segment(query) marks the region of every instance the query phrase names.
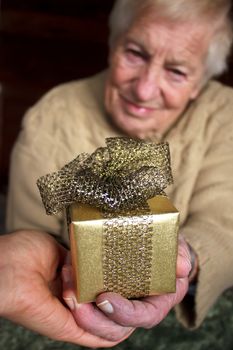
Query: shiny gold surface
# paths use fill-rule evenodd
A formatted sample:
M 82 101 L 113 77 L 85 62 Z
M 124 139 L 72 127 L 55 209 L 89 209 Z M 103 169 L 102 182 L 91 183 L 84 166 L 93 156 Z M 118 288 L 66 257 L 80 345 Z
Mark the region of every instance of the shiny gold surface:
M 75 277 L 78 288 L 78 302 L 93 300 L 98 293 L 103 290 L 116 292 L 125 297 L 139 297 L 163 291 L 174 291 L 174 275 L 172 282 L 170 276 L 174 268 L 175 254 L 173 250 L 174 245 L 173 238 L 174 220 L 172 216 L 176 215 L 170 204 L 165 199 L 150 201 L 148 206 L 147 200 L 155 196 L 164 195 L 164 190 L 172 181 L 169 147 L 168 143 L 155 143 L 123 137 L 106 139 L 106 147 L 101 147 L 91 154 L 81 154 L 58 171 L 41 177 L 37 182 L 47 214 L 54 214 L 71 205 L 68 221 L 71 225 L 70 232 L 72 255 Z M 76 209 L 74 203 L 82 203 Z M 164 254 L 169 257 L 164 259 Z
M 57 172 L 45 175 L 38 179 L 37 183 L 45 209 L 47 214 L 54 214 L 63 209 L 76 202 L 92 205 L 106 211 L 115 212 L 119 210 L 135 209 L 144 205 L 147 199 L 152 198 L 156 195 L 164 194 L 164 190 L 168 185 L 172 183 L 172 174 L 170 164 L 170 155 L 168 143 L 164 142 L 157 144 L 140 140 L 131 139 L 127 137 L 106 138 L 106 147 L 101 147 L 91 154 L 81 154 Z
M 101 212 L 87 205 L 74 205 L 70 206 L 70 217 L 71 219 L 70 230 L 72 262 L 77 281 L 77 297 L 79 303 L 94 301 L 96 296 L 104 289 L 103 254 L 103 229 L 106 218 L 103 218 Z M 157 196 L 148 201 L 151 213 L 153 230 L 152 235 L 152 262 L 149 294 L 158 294 L 175 291 L 176 273 L 177 245 L 177 238 L 179 214 L 166 196 Z
M 102 232 L 102 228 L 103 220 L 94 220 L 92 221 L 76 221 L 71 223 L 70 228 L 71 249 L 72 263 L 76 282 L 77 298 L 78 302 L 87 302 L 95 300 L 96 295 L 103 291 L 103 280 L 102 257 L 102 241 L 103 237 Z

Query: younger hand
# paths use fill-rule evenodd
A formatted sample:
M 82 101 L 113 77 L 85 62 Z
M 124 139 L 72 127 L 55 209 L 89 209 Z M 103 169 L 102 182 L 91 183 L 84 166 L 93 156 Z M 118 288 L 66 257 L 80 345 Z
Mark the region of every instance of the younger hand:
M 64 306 L 61 297 L 61 282 L 60 278 L 59 267 L 63 265 L 67 252 L 63 247 L 58 244 L 54 238 L 44 232 L 30 231 L 19 231 L 14 233 L 0 236 L 0 316 L 8 319 L 25 327 L 56 340 L 64 341 L 90 347 L 110 347 L 116 344 L 116 342 L 108 341 L 97 336 L 89 333 L 81 327 L 77 325 L 69 309 Z

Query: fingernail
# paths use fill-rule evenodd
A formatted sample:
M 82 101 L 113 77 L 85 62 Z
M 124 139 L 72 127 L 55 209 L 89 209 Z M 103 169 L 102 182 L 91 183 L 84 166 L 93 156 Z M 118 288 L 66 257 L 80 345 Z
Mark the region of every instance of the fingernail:
M 80 304 L 78 304 L 75 297 L 65 297 L 67 298 L 63 298 L 63 299 L 67 305 L 70 309 L 70 310 L 74 311 L 76 309 L 80 307 Z
M 107 300 L 106 300 L 102 302 L 98 304 L 97 303 L 97 307 L 105 313 L 110 314 L 112 314 L 114 311 L 112 304 Z

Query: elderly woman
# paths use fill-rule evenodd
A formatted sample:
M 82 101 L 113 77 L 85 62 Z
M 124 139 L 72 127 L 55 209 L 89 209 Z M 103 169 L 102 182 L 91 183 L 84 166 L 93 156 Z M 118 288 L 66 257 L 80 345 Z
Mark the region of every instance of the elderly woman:
M 177 308 L 177 318 L 188 327 L 199 327 L 209 309 L 224 290 L 233 284 L 233 218 L 232 214 L 233 172 L 233 94 L 232 89 L 210 79 L 224 71 L 232 40 L 231 24 L 229 18 L 230 0 L 117 0 L 110 17 L 110 49 L 108 70 L 90 78 L 69 83 L 55 88 L 39 101 L 25 116 L 22 130 L 12 154 L 8 209 L 8 229 L 41 229 L 59 237 L 68 244 L 67 235 L 63 217 L 46 217 L 35 183 L 40 176 L 58 169 L 81 152 L 91 153 L 98 147 L 104 145 L 105 138 L 124 135 L 156 142 L 166 139 L 170 144 L 174 183 L 167 192 L 181 213 L 180 231 L 190 246 L 193 266 L 192 276 L 195 282 L 194 296 L 187 296 Z M 143 311 L 139 305 L 145 301 L 137 301 L 129 307 L 126 300 L 116 295 L 107 295 L 98 299 L 99 306 L 115 326 L 124 325 L 130 331 L 131 327 L 149 327 L 155 324 L 155 313 L 150 301 L 153 297 L 146 298 Z M 78 318 L 77 304 L 74 299 L 68 298 L 68 303 L 74 311 L 74 317 Z M 119 305 L 128 312 L 124 319 L 116 310 Z M 133 313 L 133 306 L 142 314 Z M 65 273 L 66 282 L 69 276 L 68 268 Z M 79 321 L 84 328 L 89 326 Z M 164 318 L 167 311 L 161 312 Z

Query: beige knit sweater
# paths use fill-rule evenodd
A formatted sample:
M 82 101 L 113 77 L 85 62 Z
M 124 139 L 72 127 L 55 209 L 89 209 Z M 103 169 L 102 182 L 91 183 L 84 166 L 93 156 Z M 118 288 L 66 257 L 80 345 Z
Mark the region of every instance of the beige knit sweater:
M 194 315 L 184 301 L 177 309 L 178 318 L 187 326 L 196 327 L 200 324 L 211 306 L 225 289 L 233 285 L 233 121 L 233 90 L 216 82 L 210 82 L 196 101 L 192 103 L 176 123 L 162 138 L 168 140 L 170 144 L 174 183 L 167 192 L 181 213 L 181 226 L 180 231 L 198 254 L 200 266 L 195 302 L 195 311 Z M 105 113 L 103 103 L 104 72 L 92 78 L 62 85 L 52 90 L 33 107 L 28 112 L 23 121 L 22 130 L 12 153 L 7 220 L 8 229 L 12 230 L 29 228 L 40 229 L 62 236 L 64 240 L 68 242 L 66 227 L 62 216 L 46 216 L 41 201 L 35 182 L 40 176 L 59 169 L 81 152 L 92 152 L 98 147 L 104 145 L 105 138 L 111 136 L 119 136 L 120 132 L 111 125 Z

